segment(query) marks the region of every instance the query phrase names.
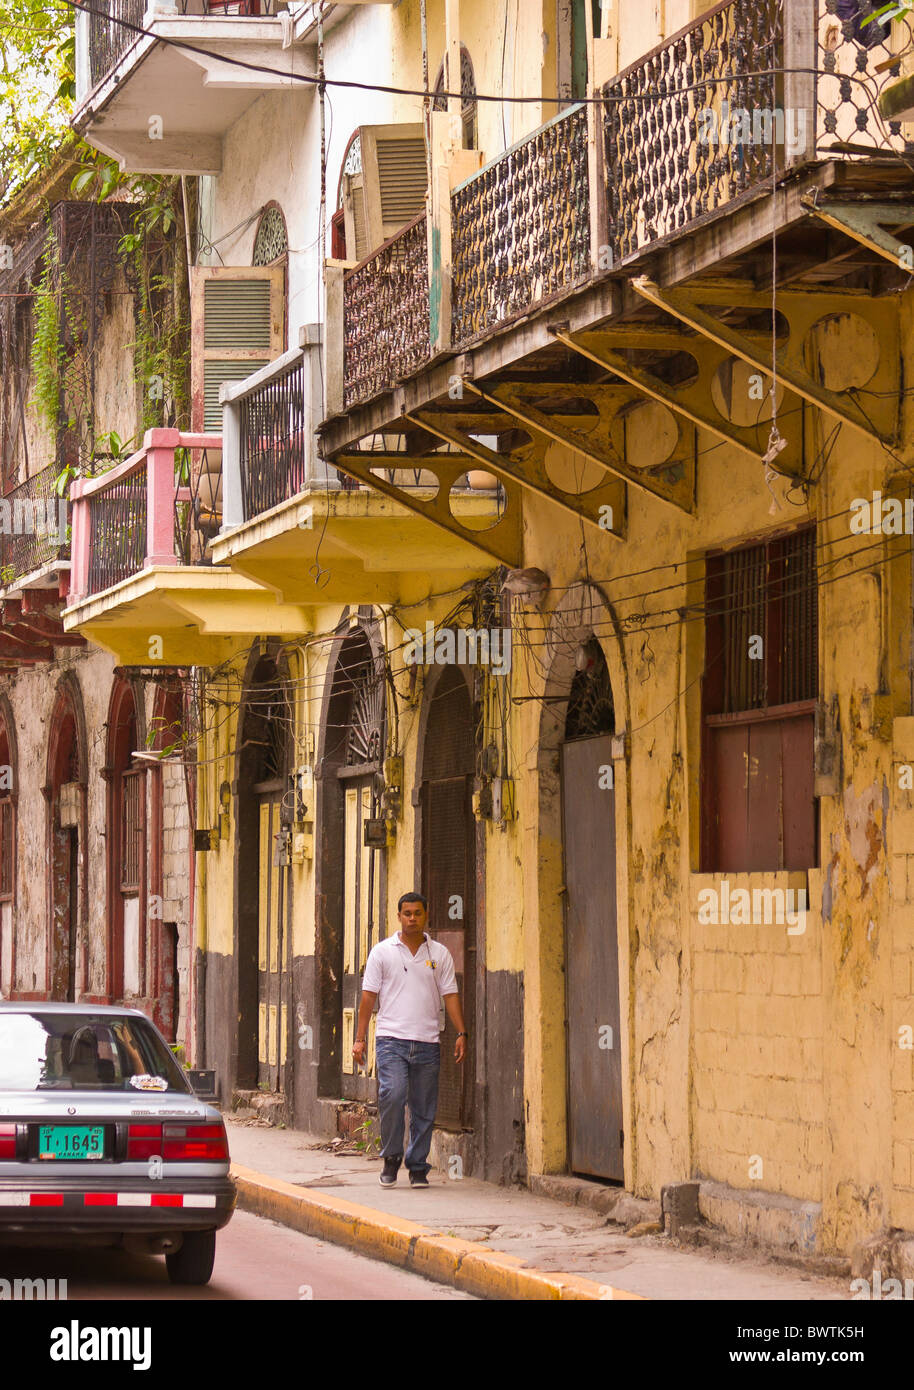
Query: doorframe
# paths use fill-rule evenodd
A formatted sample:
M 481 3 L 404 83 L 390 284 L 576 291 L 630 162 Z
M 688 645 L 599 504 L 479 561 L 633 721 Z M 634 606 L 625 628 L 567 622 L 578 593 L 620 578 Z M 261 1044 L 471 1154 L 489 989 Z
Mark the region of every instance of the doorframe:
M 271 638 L 254 641 L 245 667 L 237 726 L 236 748 L 231 789 L 234 815 L 233 866 L 233 940 L 232 983 L 233 1017 L 238 1019 L 238 1025 L 230 1030 L 230 1073 L 238 1089 L 257 1089 L 259 1067 L 258 978 L 260 798 L 253 792 L 253 785 L 261 780 L 246 747 L 245 724 L 251 695 L 257 690 L 253 677 L 261 660 L 274 661 L 278 680 L 289 684 L 290 674 L 287 658 L 279 639 Z M 288 699 L 288 712 L 292 725 L 285 736 L 283 777 L 288 784 L 294 747 L 295 700 Z M 283 1092 L 291 1107 L 294 1088 L 294 1047 L 288 1046 Z M 284 940 L 291 940 L 292 912 L 292 890 L 290 874 L 284 912 Z M 241 862 L 255 844 L 258 848 L 256 858 L 257 874 L 251 875 L 249 861 Z M 280 975 L 285 974 L 286 962 L 280 961 Z
M 341 717 L 346 708 L 346 693 L 336 688 L 336 676 L 344 647 L 366 642 L 372 659 L 380 662 L 386 655 L 380 628 L 371 605 L 364 605 L 355 610 L 347 608 L 341 613 L 328 654 L 321 705 L 314 765 L 315 787 L 315 970 L 318 1029 L 317 1097 L 338 1099 L 342 1093 L 342 998 L 343 910 L 345 798 L 343 784 L 337 775 L 346 741 L 346 728 Z M 382 853 L 380 865 L 379 926 L 387 921 L 387 855 Z
M 16 998 L 16 944 L 18 881 L 18 825 L 19 769 L 18 747 L 15 717 L 12 705 L 6 692 L 0 690 L 0 724 L 3 728 L 11 773 L 11 785 L 9 793 L 12 821 L 12 837 L 11 894 L 2 901 L 10 903 L 9 923 L 10 939 L 9 964 L 9 998 Z M 3 941 L 3 928 L 0 922 L 0 963 L 2 963 Z
M 486 821 L 474 817 L 472 826 L 474 862 L 474 946 L 476 965 L 474 984 L 474 1016 L 468 1020 L 472 1031 L 473 1059 L 473 1084 L 471 1098 L 471 1126 L 463 1133 L 472 1133 L 482 1138 L 486 1133 L 487 1078 L 486 1073 L 486 998 L 485 879 Z M 425 757 L 429 720 L 438 685 L 448 667 L 443 664 L 427 667 L 416 735 L 416 756 L 413 773 L 412 803 L 414 810 L 414 884 L 420 885 L 422 881 L 424 812 L 421 792 L 425 781 Z M 456 665 L 455 669 L 465 682 L 475 729 L 479 729 L 476 668 Z M 417 889 L 424 893 L 426 884 Z
M 72 716 L 76 748 L 77 780 L 79 791 L 79 810 L 77 827 L 77 884 L 74 896 L 77 907 L 75 930 L 78 960 L 72 963 L 76 998 L 81 998 L 89 989 L 87 836 L 87 798 L 88 764 L 86 723 L 81 689 L 76 674 L 67 670 L 56 685 L 48 737 L 45 784 L 42 789 L 45 801 L 45 835 L 48 854 L 47 919 L 48 923 L 46 973 L 48 993 L 52 991 L 55 972 L 54 947 L 54 921 L 55 899 L 54 889 L 55 841 L 60 830 L 58 798 L 63 781 L 62 763 L 65 752 L 60 741 L 67 714 Z M 14 789 L 18 779 L 14 772 Z
M 538 1064 L 525 1069 L 525 1096 L 528 1112 L 528 1148 L 531 1152 L 531 1171 L 569 1172 L 565 945 L 564 856 L 561 791 L 561 748 L 578 647 L 589 640 L 598 641 L 606 660 L 615 704 L 617 736 L 630 727 L 627 673 L 619 626 L 614 610 L 598 585 L 581 581 L 565 591 L 551 618 L 544 653 L 551 658 L 543 690 L 536 764 L 538 800 L 536 823 L 531 826 L 529 850 L 539 871 L 528 877 L 525 893 L 525 983 L 524 1040 L 526 1055 Z M 632 841 L 628 753 L 613 764 L 616 799 L 616 909 L 619 967 L 623 1124 L 626 1141 L 623 1151 L 624 1187 L 631 1192 L 636 1181 L 637 1165 L 634 1128 L 633 1026 L 634 991 L 632 976 L 636 947 L 629 888 L 629 847 Z M 537 1093 L 531 1094 L 533 1078 L 541 1076 Z

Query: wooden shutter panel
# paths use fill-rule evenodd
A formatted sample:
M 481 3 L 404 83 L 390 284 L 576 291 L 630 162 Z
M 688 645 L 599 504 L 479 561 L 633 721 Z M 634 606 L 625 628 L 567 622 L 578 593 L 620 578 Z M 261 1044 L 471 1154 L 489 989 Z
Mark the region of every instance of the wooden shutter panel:
M 345 224 L 346 259 L 361 262 L 369 253 L 365 208 L 365 199 L 363 181 L 363 174 L 344 175 L 343 184 L 343 204 Z
M 361 127 L 361 146 L 363 193 L 368 245 L 367 254 L 378 247 L 424 210 L 427 188 L 427 161 L 424 131 L 421 123 Z
M 194 430 L 220 433 L 222 426 L 222 409 L 219 403 L 219 391 L 223 382 L 242 380 L 283 353 L 285 337 L 285 272 L 282 266 L 272 267 L 208 267 L 195 269 L 193 276 L 192 305 L 192 421 Z

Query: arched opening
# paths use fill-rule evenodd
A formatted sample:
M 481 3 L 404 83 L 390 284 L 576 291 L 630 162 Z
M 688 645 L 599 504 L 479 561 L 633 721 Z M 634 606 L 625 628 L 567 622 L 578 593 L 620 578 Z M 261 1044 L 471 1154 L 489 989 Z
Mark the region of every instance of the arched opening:
M 452 666 L 436 667 L 437 678 L 430 681 L 426 690 L 426 721 L 421 747 L 420 811 L 421 889 L 429 901 L 429 933 L 449 950 L 454 960 L 457 980 L 469 1034 L 467 1057 L 461 1066 L 454 1061 L 455 1030 L 449 1018 L 442 1039 L 437 1125 L 452 1130 L 472 1128 L 475 1083 L 476 949 L 476 824 L 471 803 L 475 771 L 475 727 L 472 693 L 462 669 Z
M 87 986 L 88 963 L 85 951 L 85 862 L 87 759 L 84 715 L 80 689 L 75 677 L 66 675 L 58 687 L 50 728 L 46 784 L 50 873 L 49 917 L 50 921 L 48 970 L 51 999 L 75 1002 Z
M 550 624 L 545 647 L 548 670 L 543 697 L 538 754 L 539 785 L 537 909 L 541 953 L 539 975 L 525 991 L 525 1008 L 534 1008 L 542 1020 L 543 1094 L 564 1095 L 564 1106 L 540 1111 L 534 1143 L 570 1171 L 612 1182 L 624 1182 L 624 1140 L 629 1104 L 622 1078 L 629 1063 L 629 1041 L 622 1004 L 629 958 L 627 897 L 624 885 L 617 894 L 617 863 L 624 873 L 624 814 L 617 810 L 616 766 L 624 776 L 624 760 L 614 760 L 616 730 L 626 725 L 621 647 L 614 648 L 612 613 L 596 586 L 581 583 L 565 592 Z M 607 659 L 615 652 L 619 686 L 614 691 Z
M 284 316 L 283 344 L 288 344 L 289 259 L 289 243 L 286 219 L 278 204 L 272 201 L 264 208 L 256 231 L 252 255 L 252 267 L 281 267 L 283 272 L 283 294 Z
M 15 911 L 17 846 L 16 823 L 16 803 L 18 791 L 18 761 L 16 753 L 15 726 L 11 707 L 5 694 L 0 696 L 0 997 L 10 997 L 15 980 Z
M 386 888 L 384 823 L 379 809 L 386 738 L 386 678 L 376 634 L 360 627 L 342 638 L 331 658 L 329 684 L 324 703 L 318 801 L 319 842 L 317 874 L 319 995 L 321 1014 L 321 1049 L 318 1078 L 321 1094 L 372 1101 L 376 1094 L 374 1058 L 374 1018 L 370 1025 L 367 1076 L 355 1070 L 352 1055 L 362 973 L 369 951 L 385 934 L 384 892 Z
M 478 103 L 476 99 L 476 90 L 474 68 L 467 48 L 461 43 L 461 71 L 460 76 L 462 147 L 467 150 L 478 149 Z M 439 68 L 434 89 L 436 95 L 432 107 L 433 111 L 446 111 L 448 104 L 447 98 L 440 94 L 451 90 L 446 55 Z
M 142 748 L 143 725 L 141 708 L 132 683 L 117 677 L 110 700 L 107 733 L 106 779 L 108 784 L 107 827 L 108 937 L 106 995 L 113 1000 L 139 1000 L 146 994 L 146 769 L 134 766 L 132 754 Z
M 563 853 L 565 872 L 565 954 L 568 1079 L 568 1165 L 572 1172 L 623 1182 L 623 1131 L 620 1032 L 619 958 L 616 913 L 616 824 L 612 745 L 616 724 L 608 668 L 600 644 L 593 637 L 580 645 L 567 706 L 561 757 Z
M 252 656 L 246 680 L 240 723 L 237 768 L 236 938 L 235 957 L 237 973 L 237 1048 L 235 1072 L 239 1088 L 261 1087 L 277 1094 L 290 1092 L 293 1050 L 288 1036 L 291 1019 L 291 956 L 290 829 L 294 814 L 290 790 L 292 714 L 287 692 L 288 671 L 275 652 Z
M 344 181 L 348 178 L 356 178 L 362 174 L 361 129 L 357 128 L 350 137 L 342 160 L 338 182 L 335 211 L 331 219 L 331 256 L 337 260 L 357 259 L 357 243 L 363 238 L 364 226 L 356 227 L 353 235 L 350 239 L 354 244 L 347 245 L 345 218 L 344 195 Z M 353 203 L 354 212 L 358 213 L 361 209 L 361 202 Z

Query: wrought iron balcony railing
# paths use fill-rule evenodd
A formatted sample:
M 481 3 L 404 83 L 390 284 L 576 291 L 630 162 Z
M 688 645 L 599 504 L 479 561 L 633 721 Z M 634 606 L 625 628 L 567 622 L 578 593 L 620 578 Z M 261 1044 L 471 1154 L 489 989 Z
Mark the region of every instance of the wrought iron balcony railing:
M 588 127 L 586 106 L 580 105 L 569 108 L 515 145 L 453 191 L 451 199 L 451 223 L 453 268 L 452 343 L 459 346 L 583 281 L 590 274 L 590 193 L 588 171 Z
M 901 50 L 911 47 L 911 24 L 865 22 L 880 5 L 877 0 L 740 0 L 726 0 L 617 75 L 604 88 L 604 162 L 613 255 L 616 262 L 762 192 L 766 183 L 787 167 L 828 157 L 853 158 L 910 151 L 897 122 L 884 123 L 877 109 L 878 94 L 897 74 Z
M 88 68 L 91 88 L 97 86 L 117 65 L 121 59 L 141 36 L 149 0 L 96 0 L 88 16 Z M 216 17 L 270 17 L 287 8 L 286 0 L 176 0 L 173 11 L 183 16 Z
M 420 368 L 430 357 L 430 337 L 427 220 L 424 212 L 404 227 L 400 232 L 345 275 L 343 292 L 345 403 L 347 409 L 385 390 L 401 378 Z
M 829 160 L 876 160 L 914 154 L 900 123 L 882 120 L 877 99 L 914 53 L 914 26 L 906 19 L 876 20 L 881 0 L 724 0 L 612 78 L 601 90 L 602 104 L 571 106 L 454 189 L 450 200 L 450 339 L 441 331 L 434 348 L 463 348 L 588 281 L 593 273 L 616 265 L 764 193 L 793 170 Z M 344 277 L 344 409 L 350 409 L 384 392 L 425 365 L 431 354 L 425 217 L 420 217 Z M 600 139 L 602 159 L 589 158 L 588 141 Z M 598 227 L 607 247 L 592 245 Z M 601 184 L 593 187 L 594 171 L 602 165 Z
M 70 559 L 68 502 L 57 494 L 54 484 L 59 472 L 57 465 L 53 464 L 9 490 L 0 502 L 0 586 L 7 587 L 19 579 L 53 563 Z
M 73 605 L 141 572 L 144 568 L 205 563 L 205 544 L 208 533 L 207 519 L 214 513 L 218 477 L 210 466 L 214 453 L 218 457 L 222 442 L 220 435 L 186 434 L 173 429 L 148 430 L 141 450 L 98 477 L 79 479 L 71 485 L 72 545 L 69 605 Z
M 298 353 L 294 361 L 273 374 L 257 388 L 239 398 L 240 426 L 240 466 L 242 499 L 245 521 L 293 497 L 305 489 L 309 482 L 312 426 L 308 395 L 310 377 L 304 354 Z
M 117 64 L 124 55 L 137 41 L 140 36 L 137 31 L 142 29 L 145 10 L 145 0 L 98 0 L 88 17 L 89 74 L 92 88 L 98 85 Z

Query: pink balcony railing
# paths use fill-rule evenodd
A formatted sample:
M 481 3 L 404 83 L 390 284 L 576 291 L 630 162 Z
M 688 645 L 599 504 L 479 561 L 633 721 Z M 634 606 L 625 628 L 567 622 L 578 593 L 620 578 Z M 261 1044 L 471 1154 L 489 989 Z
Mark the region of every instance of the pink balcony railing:
M 175 429 L 159 428 L 147 430 L 141 450 L 98 477 L 77 479 L 71 486 L 71 562 L 69 602 L 71 606 L 153 566 L 188 565 L 202 560 L 202 546 L 194 541 L 205 533 L 205 521 L 212 513 L 219 477 L 207 455 L 222 449 L 221 435 L 182 433 Z M 214 497 L 202 496 L 210 488 Z

